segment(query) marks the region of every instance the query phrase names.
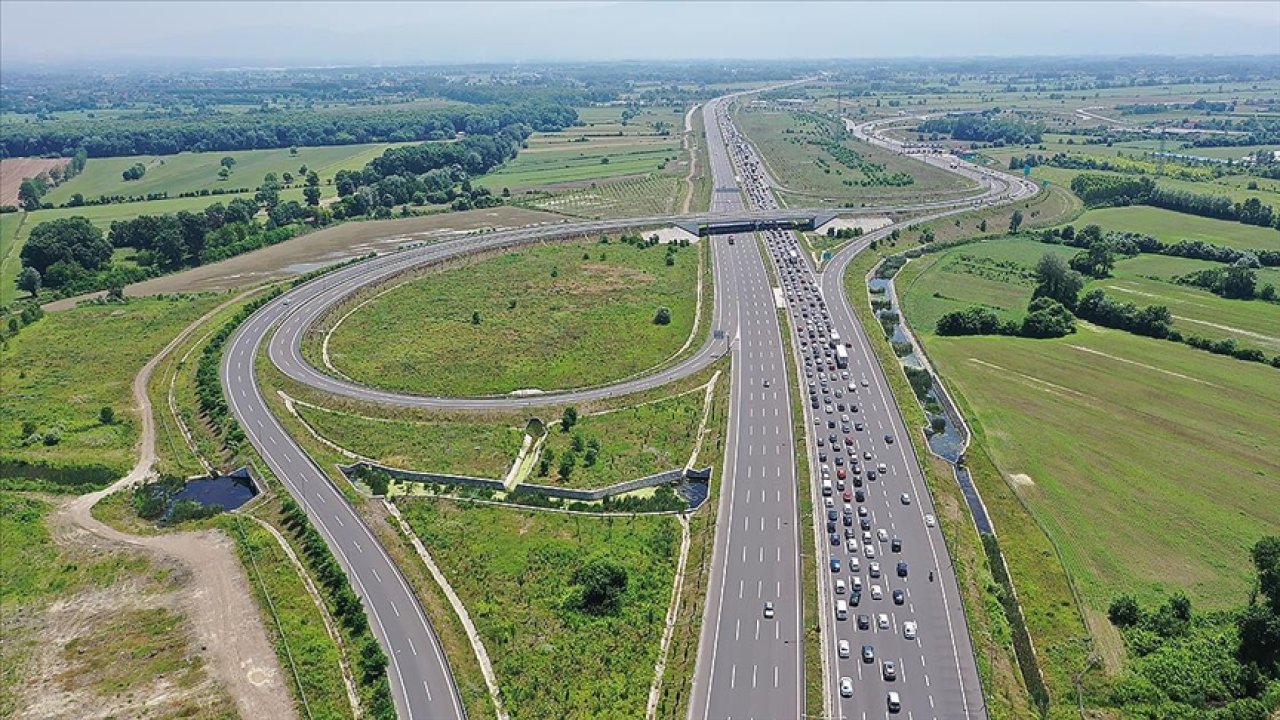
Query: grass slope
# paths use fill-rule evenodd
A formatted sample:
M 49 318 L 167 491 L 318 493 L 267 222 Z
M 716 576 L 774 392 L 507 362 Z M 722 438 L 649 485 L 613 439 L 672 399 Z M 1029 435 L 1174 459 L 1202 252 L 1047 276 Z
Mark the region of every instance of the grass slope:
M 530 247 L 415 280 L 387 292 L 355 312 L 333 333 L 329 350 L 335 367 L 351 377 L 372 385 L 421 393 L 455 395 L 499 394 L 532 387 L 546 390 L 599 384 L 651 368 L 674 354 L 688 338 L 694 317 L 699 247 L 679 250 L 674 266 L 665 266 L 663 247 L 640 249 L 622 244 L 576 243 Z M 652 323 L 659 306 L 671 308 L 672 322 L 666 326 Z M 472 324 L 472 312 L 480 313 L 480 324 Z
M 466 605 L 487 648 L 507 709 L 514 720 L 550 718 L 630 719 L 643 715 L 671 588 L 679 542 L 679 522 L 672 517 L 595 518 L 430 500 L 399 500 L 397 504 Z M 618 612 L 612 615 L 592 615 L 575 608 L 574 572 L 594 557 L 604 557 L 627 570 L 627 583 Z
M 121 475 L 132 465 L 139 429 L 132 412 L 131 386 L 135 375 L 174 335 L 220 301 L 217 296 L 204 296 L 194 299 L 132 299 L 123 304 L 91 305 L 49 314 L 10 340 L 0 354 L 0 457 L 53 462 L 63 466 L 84 463 L 109 466 Z M 39 433 L 58 431 L 61 439 L 55 445 L 36 443 L 24 446 L 23 423 L 34 422 Z M 106 405 L 115 409 L 115 422 L 109 425 L 99 422 L 99 410 Z

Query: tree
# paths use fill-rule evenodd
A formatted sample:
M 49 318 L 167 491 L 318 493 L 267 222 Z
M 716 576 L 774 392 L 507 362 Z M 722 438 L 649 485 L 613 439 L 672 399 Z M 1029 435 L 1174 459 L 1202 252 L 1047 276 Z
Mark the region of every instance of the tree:
M 1074 317 L 1058 300 L 1048 297 L 1042 296 L 1032 300 L 1028 307 L 1028 314 L 1024 317 L 1020 332 L 1021 336 L 1033 338 L 1051 338 L 1062 337 L 1075 331 Z
M 17 285 L 18 289 L 28 292 L 33 298 L 38 296 L 42 281 L 41 275 L 34 267 L 24 267 L 19 274 L 17 280 Z
M 314 172 L 306 173 L 306 184 L 304 188 L 304 197 L 308 206 L 314 207 L 319 205 L 321 197 L 320 184 L 318 174 Z
M 114 409 L 109 406 L 104 406 L 100 408 L 99 417 L 100 424 L 109 425 L 114 424 L 115 418 Z
M 131 181 L 140 179 L 146 174 L 146 166 L 141 163 L 136 163 L 122 172 L 122 177 L 124 181 Z
M 978 227 L 979 231 L 983 233 L 987 233 L 987 222 L 985 218 L 979 223 Z
M 1082 251 L 1071 258 L 1069 264 L 1072 269 L 1085 275 L 1100 279 L 1110 277 L 1115 261 L 1115 255 L 1112 248 L 1108 243 L 1099 241 L 1091 243 L 1086 250 Z
M 481 325 L 481 317 L 479 311 L 473 311 L 471 319 L 471 325 Z
M 274 173 L 268 173 L 255 195 L 255 201 L 264 207 L 269 210 L 277 205 L 280 200 L 279 196 L 280 190 L 279 184 L 276 179 Z
M 576 454 L 570 450 L 561 455 L 558 470 L 558 475 L 560 479 L 566 481 L 570 478 L 576 463 Z
M 1108 611 L 1108 616 L 1112 624 L 1120 628 L 1130 627 L 1138 624 L 1142 619 L 1142 611 L 1135 598 L 1126 594 L 1113 599 Z
M 561 430 L 568 433 L 577 423 L 579 416 L 579 412 L 575 406 L 570 406 L 563 409 L 561 421 Z
M 628 585 L 628 574 L 626 568 L 606 559 L 593 559 L 575 571 L 572 577 L 572 582 L 581 587 L 578 599 L 578 608 L 590 613 L 599 615 L 615 613 L 621 603 L 622 596 Z
M 1253 547 L 1250 553 L 1256 570 L 1259 590 L 1268 600 L 1274 612 L 1280 615 L 1280 536 L 1268 536 L 1259 540 Z
M 225 167 L 221 167 L 217 174 L 219 179 L 224 181 L 228 179 L 230 175 L 230 170 Z
M 1010 234 L 1017 233 L 1023 221 L 1023 213 L 1019 210 L 1015 209 L 1010 217 L 1009 230 Z
M 27 178 L 20 183 L 18 196 L 21 207 L 25 210 L 30 211 L 40 209 L 41 198 L 46 190 L 43 182 L 34 178 Z
M 282 175 L 282 180 L 286 185 L 291 184 L 293 180 L 293 176 L 291 172 L 286 171 Z
M 1033 297 L 1049 297 L 1055 299 L 1069 310 L 1073 310 L 1077 302 L 1078 294 L 1084 285 L 1083 277 L 1077 272 L 1071 269 L 1061 256 L 1051 252 L 1044 254 L 1038 262 L 1034 272 L 1037 282 Z
M 83 216 L 76 216 L 44 222 L 34 227 L 20 254 L 23 263 L 39 272 L 49 286 L 56 286 L 47 270 L 56 263 L 63 262 L 76 265 L 85 270 L 96 270 L 106 266 L 110 260 L 113 250 L 111 245 L 105 238 L 103 232 Z
M 1221 294 L 1224 298 L 1233 299 L 1251 299 L 1255 296 L 1256 286 L 1256 273 L 1247 266 L 1234 265 L 1226 269 L 1221 288 Z
M 653 324 L 664 325 L 668 325 L 671 321 L 671 312 L 669 308 L 665 307 L 660 307 L 657 311 L 653 320 Z
M 225 156 L 221 158 L 220 163 L 221 166 L 229 171 L 237 162 L 234 157 L 230 156 Z

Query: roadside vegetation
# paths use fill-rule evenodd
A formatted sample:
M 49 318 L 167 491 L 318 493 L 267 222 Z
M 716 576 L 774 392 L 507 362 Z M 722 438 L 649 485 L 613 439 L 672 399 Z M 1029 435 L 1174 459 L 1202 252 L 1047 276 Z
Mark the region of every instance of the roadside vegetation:
M 689 337 L 694 321 L 701 246 L 653 245 L 637 235 L 628 242 L 578 242 L 533 246 L 493 257 L 462 260 L 458 266 L 396 286 L 355 310 L 332 332 L 328 354 L 337 370 L 358 381 L 384 388 L 434 395 L 493 395 L 531 388 L 549 390 L 589 386 L 613 381 L 657 366 L 676 354 Z M 657 314 L 665 307 L 670 322 L 662 323 Z M 309 356 L 319 361 L 319 347 L 310 346 Z
M 629 718 L 643 715 L 665 615 L 679 546 L 680 526 L 674 517 L 595 518 L 455 503 L 445 500 L 401 498 L 396 503 L 465 603 L 493 660 L 504 703 L 512 718 L 580 717 Z
M 8 340 L 0 352 L 0 481 L 6 486 L 80 492 L 101 487 L 126 473 L 133 464 L 140 423 L 133 415 L 132 382 L 139 369 L 182 329 L 222 300 L 215 295 L 122 300 L 84 305 L 75 309 L 47 315 Z

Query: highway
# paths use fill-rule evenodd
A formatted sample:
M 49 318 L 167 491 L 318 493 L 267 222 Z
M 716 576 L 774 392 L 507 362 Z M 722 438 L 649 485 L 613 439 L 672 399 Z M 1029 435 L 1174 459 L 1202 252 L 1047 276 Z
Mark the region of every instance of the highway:
M 389 254 L 323 275 L 290 291 L 256 311 L 231 338 L 221 366 L 221 379 L 232 411 L 274 475 L 303 506 L 344 567 L 365 604 L 374 631 L 387 652 L 393 697 L 403 719 L 465 717 L 450 669 L 431 626 L 402 575 L 336 487 L 273 416 L 254 377 L 254 362 L 265 341 L 271 361 L 290 377 L 334 394 L 394 405 L 471 409 L 537 406 L 611 396 L 663 385 L 706 366 L 721 352 L 724 343 L 710 338 L 688 358 L 661 371 L 611 386 L 534 396 L 483 398 L 434 398 L 386 392 L 325 374 L 310 365 L 300 354 L 303 335 L 329 311 L 361 289 L 446 259 L 480 251 L 507 248 L 558 236 L 587 235 L 669 224 L 678 218 L 704 222 L 746 217 L 809 217 L 822 210 L 776 210 L 745 141 L 735 146 L 736 169 L 721 134 L 734 131 L 722 111 L 724 98 L 703 105 L 715 187 L 711 212 L 683 218 L 657 217 L 555 224 L 466 237 Z M 712 328 L 730 333 L 734 355 L 729 437 L 713 568 L 713 591 L 698 660 L 692 718 L 799 717 L 803 693 L 796 487 L 784 345 L 764 260 L 752 235 L 740 235 L 734 245 L 715 240 L 712 250 L 715 291 Z M 961 166 L 984 180 L 984 194 L 958 202 L 920 203 L 896 209 L 962 212 L 974 202 L 1000 202 L 1010 188 L 992 172 Z M 920 611 L 921 633 L 959 612 L 954 593 L 938 617 Z M 885 423 L 900 423 L 882 379 L 871 390 L 880 392 Z M 919 472 L 910 453 L 903 455 L 899 470 L 913 483 Z M 770 234 L 774 265 L 782 268 L 783 234 Z M 828 273 L 871 239 L 888 229 L 840 252 Z M 763 603 L 773 601 L 777 616 L 764 624 Z M 735 169 L 755 179 L 742 194 Z M 872 378 L 880 372 L 867 352 L 861 358 Z M 954 651 L 954 665 L 973 664 L 972 656 Z M 902 685 L 923 678 L 908 669 Z M 953 633 L 967 639 L 962 619 Z M 981 694 L 975 683 L 968 692 L 980 701 Z

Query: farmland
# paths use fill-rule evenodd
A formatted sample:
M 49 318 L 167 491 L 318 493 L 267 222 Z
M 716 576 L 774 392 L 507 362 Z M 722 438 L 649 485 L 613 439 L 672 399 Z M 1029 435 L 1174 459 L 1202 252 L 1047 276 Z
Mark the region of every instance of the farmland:
M 640 217 L 675 213 L 677 200 L 683 185 L 678 178 L 658 175 L 644 178 L 628 178 L 609 183 L 555 193 L 548 197 L 531 201 L 531 206 L 544 210 L 593 219 Z
M 1089 210 L 1074 221 L 1077 228 L 1090 224 L 1096 224 L 1108 231 L 1132 232 L 1151 235 L 1168 244 L 1187 239 L 1246 250 L 1280 250 L 1280 230 L 1241 224 L 1236 222 L 1200 217 L 1154 207 L 1135 206 L 1122 208 L 1108 208 Z
M 554 717 L 577 718 L 632 718 L 643 714 L 671 588 L 681 530 L 674 517 L 589 518 L 425 499 L 400 499 L 396 503 L 467 607 L 490 656 L 506 708 L 514 720 Z M 582 595 L 580 571 L 603 564 L 620 569 L 624 580 L 616 606 L 590 604 Z
M 259 186 L 267 173 L 274 173 L 281 179 L 286 172 L 294 175 L 294 187 L 301 187 L 305 176 L 300 171 L 303 166 L 319 175 L 323 188 L 339 170 L 357 170 L 389 148 L 410 143 L 378 143 L 371 144 L 297 148 L 296 155 L 288 148 L 279 149 L 196 153 L 188 152 L 175 155 L 96 158 L 89 161 L 80 175 L 49 192 L 43 200 L 56 205 L 66 203 L 75 193 L 92 200 L 100 196 L 143 196 L 164 191 L 172 198 L 184 193 L 240 188 L 248 188 L 251 192 Z M 138 162 L 146 168 L 146 174 L 138 180 L 124 181 L 121 172 Z M 220 179 L 219 174 L 223 158 L 231 158 L 234 162 L 226 179 Z M 205 204 L 213 203 L 218 197 L 205 198 Z
M 933 323 L 942 312 L 980 303 L 1009 318 L 1020 315 L 1032 287 L 1017 275 L 1044 252 L 1064 249 L 1011 239 L 961 247 L 907 266 L 898 280 L 907 321 L 923 336 L 928 354 L 988 442 L 983 445 L 1009 483 L 1062 552 L 1071 575 L 1095 612 L 1121 591 L 1149 599 L 1183 587 L 1197 604 L 1219 608 L 1238 604 L 1249 582 L 1244 549 L 1278 521 L 1276 487 L 1264 481 L 1280 471 L 1273 449 L 1280 440 L 1271 419 L 1280 408 L 1273 368 L 1216 356 L 1173 343 L 1088 326 L 1063 339 L 1047 341 L 999 337 L 944 338 L 932 336 Z M 1182 481 L 1187 472 L 1195 476 L 1194 486 Z M 1200 300 L 1219 300 L 1205 292 Z M 980 276 L 967 271 L 977 265 Z
M 354 312 L 332 332 L 328 351 L 335 368 L 358 381 L 416 393 L 454 395 L 500 394 L 533 387 L 545 390 L 593 385 L 634 374 L 660 364 L 677 352 L 689 337 L 694 321 L 700 244 L 675 252 L 673 266 L 665 264 L 663 246 L 640 248 L 614 243 L 581 242 L 535 246 L 487 259 L 463 261 L 465 265 L 396 286 Z M 654 323 L 658 307 L 670 308 L 671 324 Z M 386 338 L 385 342 L 369 344 L 369 337 Z

